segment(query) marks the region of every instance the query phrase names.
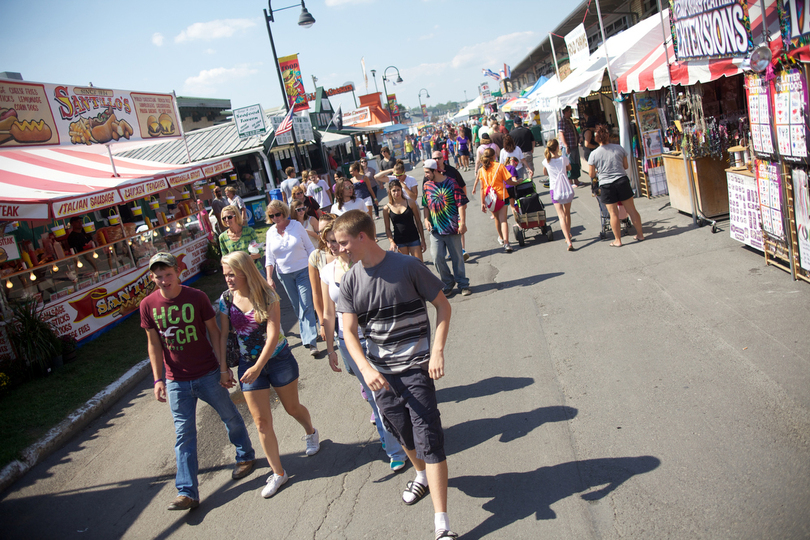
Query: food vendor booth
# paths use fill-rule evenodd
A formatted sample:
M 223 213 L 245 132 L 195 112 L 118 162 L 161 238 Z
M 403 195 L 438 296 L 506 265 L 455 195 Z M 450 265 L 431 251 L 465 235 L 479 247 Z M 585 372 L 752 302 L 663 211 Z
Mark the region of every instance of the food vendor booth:
M 177 257 L 184 283 L 198 276 L 209 245 L 210 224 L 196 201 L 210 199 L 215 182 L 223 183 L 234 166 L 228 158 L 182 166 L 112 157 L 111 144 L 118 141 L 157 141 L 182 137 L 174 95 L 0 80 L 0 218 L 0 285 L 3 289 L 0 304 L 5 317 L 9 300 L 33 298 L 43 307 L 42 317 L 52 322 L 59 335 L 70 335 L 82 342 L 124 319 L 154 287 L 146 274 L 149 257 L 159 251 L 170 251 Z M 13 354 L 3 333 L 0 337 L 0 357 Z

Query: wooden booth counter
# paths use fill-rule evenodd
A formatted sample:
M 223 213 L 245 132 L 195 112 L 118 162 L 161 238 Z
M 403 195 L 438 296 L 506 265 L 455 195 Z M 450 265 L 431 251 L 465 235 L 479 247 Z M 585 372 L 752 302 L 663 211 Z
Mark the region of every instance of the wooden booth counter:
M 699 213 L 708 218 L 729 214 L 729 203 L 726 171 L 728 160 L 725 154 L 723 159 L 718 160 L 710 157 L 687 160 L 692 169 L 692 176 L 695 182 L 697 203 Z M 691 214 L 692 210 L 688 182 L 681 153 L 671 153 L 663 155 L 671 206 L 680 211 Z

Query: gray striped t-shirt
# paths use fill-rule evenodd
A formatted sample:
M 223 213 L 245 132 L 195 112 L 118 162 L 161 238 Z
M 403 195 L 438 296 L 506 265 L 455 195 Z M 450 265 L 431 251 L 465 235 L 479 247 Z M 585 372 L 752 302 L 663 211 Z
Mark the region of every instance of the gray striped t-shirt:
M 430 357 L 430 325 L 426 308 L 426 301 L 432 301 L 443 288 L 443 283 L 418 258 L 394 252 L 386 252 L 385 258 L 376 266 L 364 268 L 361 263 L 355 264 L 342 278 L 337 312 L 356 314 L 362 335 L 366 338 L 369 362 L 380 372 L 390 374 L 400 373 L 416 367 L 426 367 Z

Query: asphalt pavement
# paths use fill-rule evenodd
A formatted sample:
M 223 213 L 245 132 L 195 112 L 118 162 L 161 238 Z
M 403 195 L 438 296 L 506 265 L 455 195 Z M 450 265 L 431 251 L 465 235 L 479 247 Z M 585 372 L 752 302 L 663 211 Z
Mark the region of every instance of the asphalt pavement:
M 546 208 L 557 239 L 551 242 L 531 231 L 526 246 L 508 255 L 497 244 L 493 221 L 473 202 L 468 209 L 467 264 L 473 295 L 451 297 L 453 312 L 446 352 L 446 375 L 437 385 L 450 472 L 449 511 L 452 528 L 466 539 L 806 538 L 810 537 L 810 355 L 810 284 L 792 281 L 788 273 L 765 265 L 762 255 L 731 239 L 725 221 L 716 235 L 668 206 L 668 197 L 636 200 L 648 239 L 638 243 L 628 236 L 619 250 L 599 239 L 599 209 L 588 188 L 579 188 L 571 210 L 576 252 L 567 252 L 551 205 Z M 204 403 L 198 407 L 201 507 L 179 514 L 165 509 L 174 496 L 174 432 L 168 406 L 154 401 L 149 377 L 1 495 L 2 538 L 283 538 L 294 539 L 433 538 L 430 498 L 408 508 L 399 498 L 414 469 L 392 474 L 354 377 L 329 371 L 325 357 L 312 360 L 300 344 L 293 315 L 286 304 L 282 323 L 301 367 L 300 394 L 322 436 L 321 453 L 305 457 L 302 428 L 279 407 L 274 410 L 275 430 L 291 481 L 268 501 L 259 496 L 269 470 L 263 457 L 255 473 L 236 483 L 229 478 L 234 456 L 218 416 Z M 244 416 L 258 450 L 258 436 L 240 392 L 231 394 Z M 536 178 L 544 203 L 550 199 Z M 421 181 L 420 165 L 412 173 Z

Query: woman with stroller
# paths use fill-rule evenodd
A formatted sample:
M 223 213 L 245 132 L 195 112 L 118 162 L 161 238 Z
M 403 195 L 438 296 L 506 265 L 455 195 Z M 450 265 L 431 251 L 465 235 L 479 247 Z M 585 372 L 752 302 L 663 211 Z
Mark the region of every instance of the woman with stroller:
M 509 227 L 507 221 L 507 206 L 509 205 L 510 197 L 507 190 L 509 186 L 515 186 L 521 182 L 509 173 L 505 166 L 496 161 L 496 152 L 492 149 L 487 147 L 481 158 L 481 167 L 478 172 L 476 183 L 480 180 L 482 184 L 481 195 L 481 209 L 485 214 L 488 208 L 492 213 L 498 233 L 498 242 L 503 246 L 506 253 L 513 253 L 509 240 Z
M 374 420 L 383 448 L 389 457 L 391 470 L 395 472 L 404 469 L 407 457 L 396 437 L 385 429 L 374 399 L 374 394 L 369 388 L 346 347 L 343 335 L 343 323 L 342 314 L 336 311 L 336 303 L 339 297 L 341 279 L 353 264 L 345 252 L 341 252 L 330 223 L 325 226 L 322 233 L 322 239 L 335 259 L 321 269 L 322 291 L 325 306 L 323 316 L 327 354 L 331 369 L 336 372 L 340 372 L 334 340 L 335 320 L 337 314 L 338 326 L 338 345 L 346 370 L 360 381 L 365 395 L 372 410 Z M 365 350 L 365 338 L 360 334 L 361 344 Z
M 571 170 L 571 166 L 566 156 L 561 154 L 559 142 L 555 139 L 551 139 L 547 143 L 544 151 L 543 174 L 549 176 L 550 195 L 559 219 L 561 228 L 565 237 L 568 251 L 574 251 L 571 232 L 571 206 L 574 196 L 574 191 L 567 177 L 567 172 Z
M 629 166 L 626 152 L 622 146 L 609 142 L 610 133 L 606 125 L 602 124 L 596 127 L 595 138 L 600 147 L 592 151 L 588 159 L 589 169 L 589 174 L 592 180 L 598 177 L 599 195 L 600 200 L 608 209 L 611 227 L 615 240 L 610 243 L 610 247 L 621 247 L 621 225 L 618 208 L 619 202 L 624 206 L 636 231 L 635 240 L 644 241 L 641 218 L 634 204 L 634 193 L 626 173 Z
M 281 463 L 278 443 L 273 427 L 270 394 L 271 385 L 287 413 L 305 429 L 306 455 L 314 455 L 320 448 L 318 431 L 313 427 L 309 411 L 299 402 L 298 387 L 298 365 L 280 329 L 280 298 L 259 273 L 248 254 L 237 250 L 222 257 L 223 272 L 228 288 L 221 296 L 218 303 L 221 332 L 219 347 L 220 358 L 227 358 L 228 336 L 230 328 L 235 333 L 238 349 L 238 375 L 242 392 L 258 430 L 261 444 L 272 470 L 260 494 L 265 498 L 272 497 L 290 478 Z

